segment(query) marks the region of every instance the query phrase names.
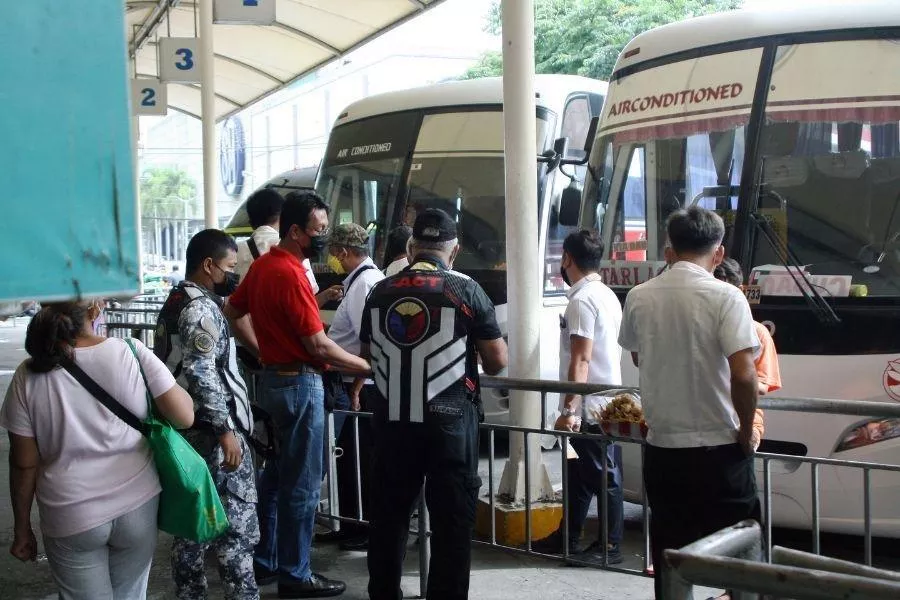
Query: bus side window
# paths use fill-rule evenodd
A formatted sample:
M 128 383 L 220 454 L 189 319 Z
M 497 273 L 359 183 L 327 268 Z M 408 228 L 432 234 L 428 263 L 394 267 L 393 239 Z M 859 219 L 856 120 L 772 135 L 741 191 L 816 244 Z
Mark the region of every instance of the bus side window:
M 647 178 L 645 148 L 636 146 L 631 152 L 628 175 L 622 190 L 617 211 L 611 256 L 613 260 L 642 261 L 647 260 Z

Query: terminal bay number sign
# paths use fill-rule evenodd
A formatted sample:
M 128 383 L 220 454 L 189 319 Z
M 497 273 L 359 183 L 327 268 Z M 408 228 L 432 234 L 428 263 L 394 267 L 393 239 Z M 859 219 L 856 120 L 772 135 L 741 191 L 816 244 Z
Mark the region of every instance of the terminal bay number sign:
M 270 25 L 276 23 L 276 0 L 214 0 L 214 12 L 213 19 L 216 24 L 244 25 Z
M 165 116 L 167 113 L 167 85 L 158 79 L 152 78 L 137 78 L 132 80 L 132 95 L 131 93 L 133 112 L 135 115 L 144 116 L 152 115 L 159 116 Z
M 158 60 L 160 80 L 164 82 L 185 83 L 198 83 L 202 80 L 200 70 L 203 66 L 198 62 L 199 52 L 198 54 L 199 38 L 168 38 L 164 37 L 159 39 L 158 46 Z

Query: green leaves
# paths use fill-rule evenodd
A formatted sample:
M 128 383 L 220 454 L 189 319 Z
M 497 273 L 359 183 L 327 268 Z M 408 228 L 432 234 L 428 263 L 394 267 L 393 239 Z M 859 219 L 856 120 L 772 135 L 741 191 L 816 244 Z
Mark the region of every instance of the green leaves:
M 535 0 L 535 73 L 572 74 L 608 80 L 621 50 L 636 35 L 658 26 L 696 16 L 738 8 L 742 5 L 742 0 Z M 463 79 L 502 75 L 502 58 L 499 52 L 485 53 L 478 63 L 463 75 Z M 498 35 L 501 31 L 501 16 L 499 0 L 495 0 L 488 15 L 485 30 Z
M 183 218 L 192 216 L 197 203 L 197 184 L 187 172 L 175 167 L 151 167 L 144 171 L 140 179 L 140 200 L 142 215 L 148 217 Z

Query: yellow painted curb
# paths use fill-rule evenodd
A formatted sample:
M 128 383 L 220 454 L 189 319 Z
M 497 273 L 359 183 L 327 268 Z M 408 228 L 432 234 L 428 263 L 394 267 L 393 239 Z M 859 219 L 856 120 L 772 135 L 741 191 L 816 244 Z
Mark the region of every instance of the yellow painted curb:
M 497 543 L 513 546 L 525 544 L 526 516 L 525 506 L 512 506 L 506 503 L 495 502 L 494 512 L 495 516 L 496 538 Z M 531 525 L 532 541 L 544 538 L 558 528 L 563 514 L 562 504 L 541 502 L 532 504 L 531 513 Z M 491 516 L 490 503 L 485 499 L 479 499 L 476 509 L 476 534 L 479 539 L 491 540 Z

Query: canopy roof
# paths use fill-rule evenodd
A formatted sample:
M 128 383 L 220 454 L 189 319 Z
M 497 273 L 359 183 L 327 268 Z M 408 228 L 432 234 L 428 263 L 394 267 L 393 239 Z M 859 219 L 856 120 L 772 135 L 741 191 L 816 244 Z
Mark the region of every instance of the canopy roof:
M 343 56 L 385 32 L 445 0 L 276 0 L 277 23 L 269 26 L 214 25 L 216 119 L 221 120 Z M 157 40 L 158 36 L 195 37 L 195 2 L 175 0 L 125 0 L 128 47 L 135 60 L 137 77 L 157 77 Z M 200 85 L 168 83 L 168 107 L 195 117 L 200 117 Z

